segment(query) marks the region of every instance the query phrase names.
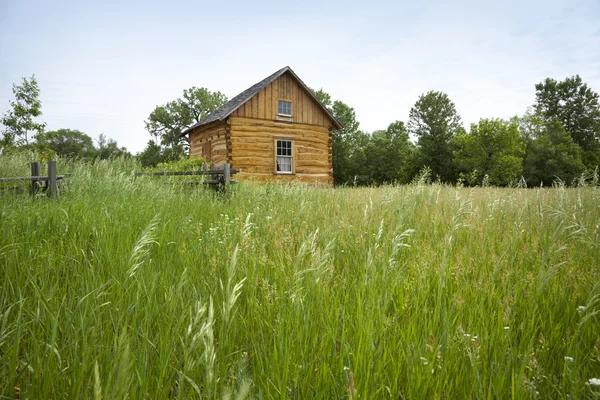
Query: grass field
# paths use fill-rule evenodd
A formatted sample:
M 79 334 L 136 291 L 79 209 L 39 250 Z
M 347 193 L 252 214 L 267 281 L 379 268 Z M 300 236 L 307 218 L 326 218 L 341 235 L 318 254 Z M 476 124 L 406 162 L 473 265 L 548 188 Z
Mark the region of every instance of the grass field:
M 74 170 L 57 202 L 4 191 L 0 199 L 0 392 L 4 398 L 288 398 L 499 399 L 600 397 L 600 356 L 600 191 L 593 187 L 570 189 L 485 189 L 416 184 L 404 187 L 320 189 L 297 186 L 239 184 L 228 196 L 218 197 L 209 191 L 170 183 L 168 178 L 132 178 L 132 162 L 116 161 L 76 166 L 59 163 L 59 173 Z M 28 174 L 13 163 L 5 162 L 3 173 Z

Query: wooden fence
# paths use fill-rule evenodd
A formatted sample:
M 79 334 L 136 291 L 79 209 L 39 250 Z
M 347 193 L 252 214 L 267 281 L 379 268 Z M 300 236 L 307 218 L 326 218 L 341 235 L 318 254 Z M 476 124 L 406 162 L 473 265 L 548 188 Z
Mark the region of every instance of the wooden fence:
M 210 167 L 204 163 L 201 170 L 193 171 L 174 171 L 170 172 L 166 171 L 152 172 L 138 172 L 134 175 L 139 176 L 198 176 L 196 175 L 210 176 L 210 178 L 205 180 L 200 180 L 184 181 L 185 183 L 194 184 L 210 184 L 215 190 L 219 190 L 225 188 L 230 184 L 238 183 L 236 180 L 231 179 L 232 175 L 239 173 L 239 170 L 231 169 L 230 164 L 225 164 L 220 167 L 216 167 L 212 163 Z
M 56 198 L 58 194 L 58 182 L 64 179 L 64 175 L 57 175 L 56 161 L 52 160 L 48 162 L 48 176 L 40 176 L 41 171 L 39 162 L 31 162 L 31 176 L 25 177 L 16 177 L 0 178 L 0 182 L 14 182 L 31 181 L 31 194 L 36 195 L 40 189 L 46 187 L 48 197 L 52 198 Z
M 210 184 L 217 191 L 227 187 L 230 184 L 237 183 L 236 180 L 231 179 L 231 175 L 238 174 L 239 170 L 231 169 L 229 164 L 225 164 L 217 169 L 213 163 L 210 167 L 204 164 L 201 170 L 196 171 L 150 172 L 136 172 L 136 176 L 150 175 L 151 176 L 193 176 L 197 175 L 210 176 L 210 179 L 201 180 L 185 181 L 185 183 L 194 184 Z M 48 162 L 48 176 L 40 176 L 41 171 L 39 162 L 31 162 L 31 176 L 21 177 L 14 177 L 0 178 L 0 182 L 14 182 L 31 181 L 31 194 L 36 195 L 41 189 L 46 188 L 48 197 L 52 198 L 56 198 L 58 194 L 58 183 L 64 179 L 66 175 L 57 175 L 56 161 L 52 160 Z

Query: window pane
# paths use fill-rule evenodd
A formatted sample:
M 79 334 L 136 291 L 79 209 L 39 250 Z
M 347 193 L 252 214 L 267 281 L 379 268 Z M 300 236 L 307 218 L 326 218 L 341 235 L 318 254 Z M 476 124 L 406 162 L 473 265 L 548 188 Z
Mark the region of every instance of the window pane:
M 277 171 L 280 172 L 292 172 L 292 158 L 288 157 L 284 157 L 278 156 L 277 159 Z
M 281 101 L 282 100 L 278 101 L 278 113 L 281 114 L 287 115 L 291 115 L 291 102 Z
M 293 160 L 292 153 L 292 140 L 276 140 L 276 154 L 277 172 L 291 173 Z
M 277 155 L 280 156 L 292 156 L 292 145 L 291 141 L 287 140 L 277 140 L 276 145 Z

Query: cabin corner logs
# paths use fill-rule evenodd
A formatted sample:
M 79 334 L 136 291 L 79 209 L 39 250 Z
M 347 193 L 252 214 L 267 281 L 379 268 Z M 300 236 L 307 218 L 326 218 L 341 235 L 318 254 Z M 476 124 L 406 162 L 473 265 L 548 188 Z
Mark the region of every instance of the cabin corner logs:
M 265 181 L 271 180 L 286 181 L 296 180 L 304 182 L 332 185 L 333 180 L 331 131 L 339 127 L 339 123 L 333 119 L 306 89 L 290 69 L 286 68 L 284 72 L 239 105 L 225 118 L 195 127 L 190 132 L 190 157 L 201 156 L 218 165 L 230 163 L 233 168 L 243 171 L 237 176 L 242 179 Z M 292 174 L 276 173 L 276 141 L 278 140 L 292 140 Z M 291 117 L 278 115 L 278 104 L 280 100 L 290 102 L 292 106 Z

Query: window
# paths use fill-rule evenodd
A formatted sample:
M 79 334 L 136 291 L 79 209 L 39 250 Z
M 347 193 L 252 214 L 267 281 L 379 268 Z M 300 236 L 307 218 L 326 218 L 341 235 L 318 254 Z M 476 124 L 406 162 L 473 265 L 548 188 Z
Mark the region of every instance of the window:
M 278 113 L 279 115 L 292 116 L 292 104 L 291 102 L 279 100 L 278 103 Z
M 276 169 L 277 173 L 286 174 L 292 174 L 293 172 L 292 165 L 293 161 L 292 150 L 292 140 L 276 140 Z

